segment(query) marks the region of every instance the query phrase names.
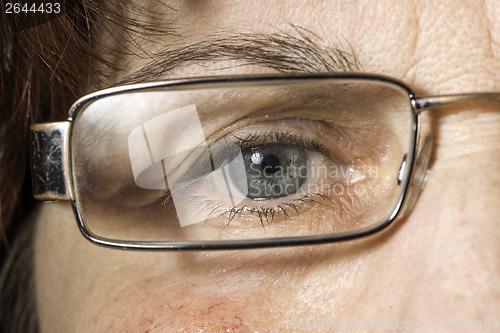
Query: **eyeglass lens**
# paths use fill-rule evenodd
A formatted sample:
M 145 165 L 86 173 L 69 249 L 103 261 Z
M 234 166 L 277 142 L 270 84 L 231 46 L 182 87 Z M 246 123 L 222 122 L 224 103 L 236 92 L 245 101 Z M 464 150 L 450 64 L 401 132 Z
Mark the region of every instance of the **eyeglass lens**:
M 413 115 L 407 92 L 398 86 L 389 83 L 367 80 L 333 80 L 299 80 L 263 85 L 199 85 L 194 88 L 157 91 L 132 91 L 98 99 L 79 112 L 74 120 L 71 141 L 74 194 L 83 222 L 91 233 L 107 239 L 142 241 L 190 241 L 247 239 L 323 235 L 354 231 L 382 223 L 389 218 L 401 199 L 409 176 L 407 156 L 411 156 L 413 145 Z

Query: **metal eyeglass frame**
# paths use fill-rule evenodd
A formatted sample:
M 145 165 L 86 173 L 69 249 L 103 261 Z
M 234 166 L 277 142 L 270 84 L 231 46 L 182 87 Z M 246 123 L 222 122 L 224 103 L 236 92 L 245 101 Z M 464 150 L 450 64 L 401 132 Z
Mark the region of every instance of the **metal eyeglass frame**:
M 61 122 L 34 124 L 31 126 L 32 174 L 34 197 L 39 200 L 71 200 L 76 219 L 80 230 L 85 237 L 96 244 L 124 249 L 181 250 L 239 249 L 329 243 L 355 239 L 374 234 L 386 228 L 395 221 L 408 216 L 413 208 L 424 185 L 432 148 L 432 135 L 427 135 L 422 141 L 420 137 L 420 115 L 423 111 L 442 106 L 449 106 L 467 102 L 500 103 L 500 93 L 473 93 L 417 97 L 405 83 L 387 76 L 359 73 L 325 73 L 319 74 L 263 75 L 227 76 L 181 79 L 129 85 L 106 89 L 88 95 L 76 101 L 70 109 L 67 121 Z M 396 206 L 389 219 L 377 225 L 354 231 L 327 235 L 244 240 L 208 241 L 117 241 L 99 237 L 91 233 L 86 227 L 74 196 L 74 182 L 72 178 L 72 151 L 70 147 L 73 119 L 92 102 L 104 97 L 128 92 L 172 90 L 187 90 L 209 84 L 211 88 L 222 86 L 255 86 L 288 82 L 294 80 L 308 80 L 315 81 L 332 79 L 347 80 L 366 80 L 382 82 L 398 86 L 407 92 L 413 119 L 413 150 L 409 152 L 407 162 L 410 168 L 406 185 Z

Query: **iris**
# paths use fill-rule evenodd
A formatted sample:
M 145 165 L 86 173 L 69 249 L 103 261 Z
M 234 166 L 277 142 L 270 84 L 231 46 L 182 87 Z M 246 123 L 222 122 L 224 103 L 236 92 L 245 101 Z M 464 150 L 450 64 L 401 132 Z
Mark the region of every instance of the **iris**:
M 247 192 L 247 197 L 257 200 L 269 199 L 283 197 L 296 193 L 306 181 L 307 177 L 307 151 L 303 148 L 295 145 L 287 144 L 276 144 L 272 143 L 250 148 L 242 151 L 243 158 L 247 177 L 246 182 L 243 180 L 234 180 L 237 185 L 242 192 Z M 240 188 L 247 185 L 247 189 Z

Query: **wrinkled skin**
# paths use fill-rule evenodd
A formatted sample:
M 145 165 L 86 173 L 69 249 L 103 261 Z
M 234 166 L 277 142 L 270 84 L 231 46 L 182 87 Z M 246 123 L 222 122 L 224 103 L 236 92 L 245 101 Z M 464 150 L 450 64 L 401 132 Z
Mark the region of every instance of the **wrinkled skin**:
M 356 242 L 290 248 L 205 252 L 141 252 L 114 250 L 93 245 L 80 234 L 69 203 L 43 203 L 38 217 L 36 239 L 36 275 L 37 299 L 42 332 L 275 332 L 291 330 L 294 318 L 299 322 L 328 320 L 343 321 L 362 318 L 371 321 L 422 323 L 425 332 L 431 319 L 444 328 L 447 319 L 472 320 L 500 317 L 500 152 L 500 109 L 498 105 L 467 104 L 432 113 L 430 121 L 435 139 L 434 151 L 426 186 L 411 216 L 383 233 Z M 202 37 L 218 31 L 245 32 L 273 30 L 292 31 L 290 23 L 310 30 L 323 39 L 325 45 L 347 42 L 357 55 L 363 71 L 393 76 L 411 85 L 419 95 L 500 90 L 500 4 L 496 1 L 400 1 L 391 3 L 370 1 L 243 1 L 179 1 L 173 5 L 178 12 L 165 11 L 165 17 L 183 32 Z M 271 72 L 262 67 L 251 66 L 220 70 L 225 64 L 212 64 L 206 67 L 193 65 L 180 67 L 166 77 L 196 76 L 235 73 Z M 141 66 L 141 59 L 131 58 L 127 66 L 128 73 Z M 370 332 L 369 326 L 360 325 L 350 331 Z M 165 44 L 174 38 L 165 36 Z M 471 330 L 458 327 L 457 332 Z

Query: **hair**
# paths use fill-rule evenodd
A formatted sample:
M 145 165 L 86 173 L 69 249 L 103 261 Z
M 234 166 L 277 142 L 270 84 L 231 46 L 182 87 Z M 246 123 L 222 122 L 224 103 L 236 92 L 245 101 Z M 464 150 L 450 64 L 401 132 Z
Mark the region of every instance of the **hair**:
M 29 127 L 32 122 L 63 120 L 65 112 L 78 94 L 79 84 L 85 80 L 92 52 L 89 41 L 76 18 L 71 19 L 66 15 L 62 15 L 48 22 L 43 22 L 44 18 L 35 16 L 34 20 L 40 20 L 39 24 L 32 22 L 33 27 L 25 29 L 18 27 L 11 14 L 6 14 L 2 11 L 0 42 L 2 46 L 2 61 L 0 69 L 0 82 L 2 93 L 0 99 L 0 180 L 2 186 L 0 190 L 1 220 L 0 230 L 2 238 L 2 247 L 7 250 L 17 225 L 13 222 L 21 219 L 33 207 L 33 200 L 22 200 L 24 194 L 26 199 L 30 196 L 29 181 L 27 174 Z
M 137 38 L 145 38 L 156 33 L 165 33 L 167 29 L 150 25 L 146 21 L 149 11 L 130 4 L 128 0 L 102 1 L 95 0 L 61 1 L 62 13 L 56 17 L 49 17 L 40 13 L 30 16 L 30 21 L 22 22 L 19 15 L 5 13 L 5 0 L 0 0 L 2 11 L 0 15 L 0 43 L 1 47 L 0 80 L 0 261 L 2 267 L 0 278 L 0 326 L 3 332 L 37 332 L 37 326 L 33 274 L 33 216 L 29 216 L 35 204 L 32 194 L 28 164 L 29 160 L 29 128 L 31 123 L 64 120 L 71 104 L 91 86 L 107 85 L 113 73 L 120 70 L 117 59 L 130 52 L 121 38 L 124 34 Z

